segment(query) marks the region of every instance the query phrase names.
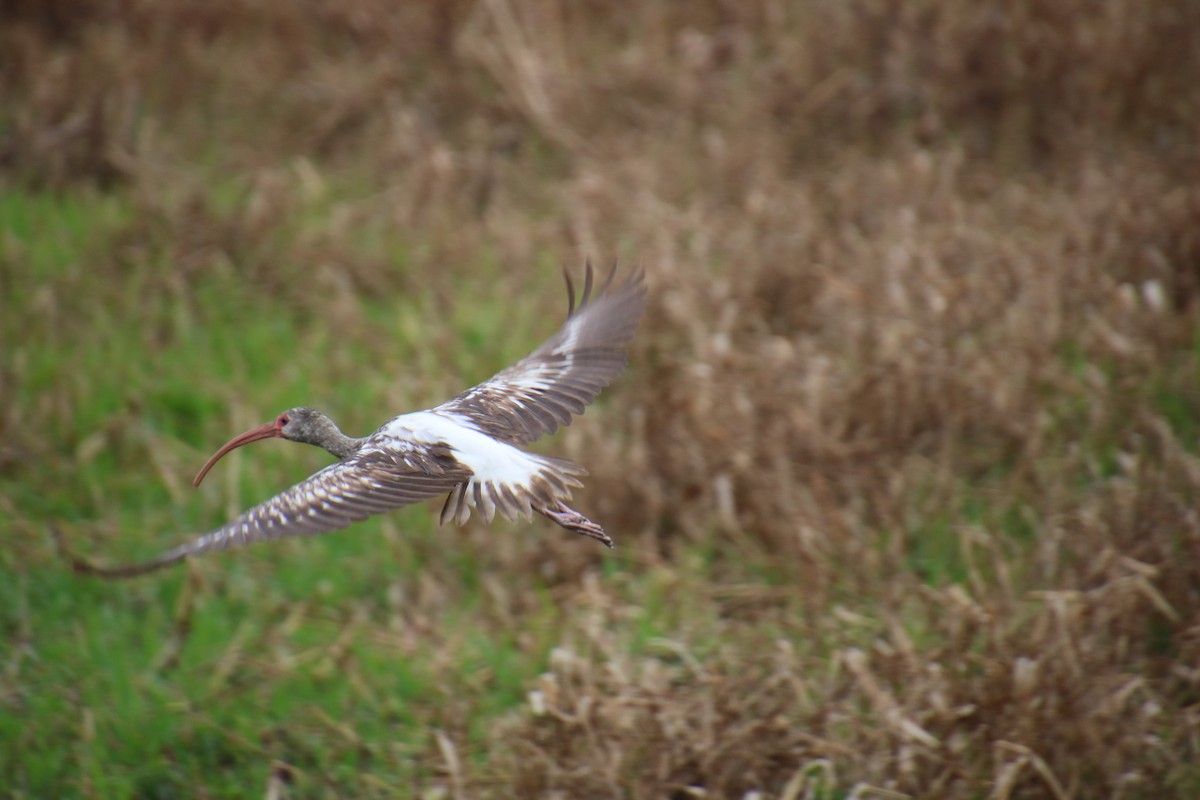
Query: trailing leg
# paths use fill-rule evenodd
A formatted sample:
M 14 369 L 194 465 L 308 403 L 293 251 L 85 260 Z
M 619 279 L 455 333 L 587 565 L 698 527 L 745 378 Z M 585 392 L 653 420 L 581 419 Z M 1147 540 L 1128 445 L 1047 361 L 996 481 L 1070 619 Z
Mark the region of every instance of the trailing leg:
M 534 510 L 566 529 L 597 540 L 606 545 L 610 549 L 614 547 L 613 541 L 603 530 L 600 525 L 593 522 L 577 511 L 573 510 L 560 500 L 555 500 L 553 505 L 534 504 Z

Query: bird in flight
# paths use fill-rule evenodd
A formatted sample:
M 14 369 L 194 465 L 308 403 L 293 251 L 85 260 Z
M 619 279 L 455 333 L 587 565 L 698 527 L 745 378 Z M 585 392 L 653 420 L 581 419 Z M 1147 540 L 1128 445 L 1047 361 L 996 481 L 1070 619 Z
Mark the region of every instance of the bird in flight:
M 482 383 L 433 408 L 396 416 L 366 438 L 348 437 L 326 414 L 308 407 L 293 408 L 229 441 L 210 458 L 193 481 L 197 487 L 215 463 L 231 450 L 256 441 L 278 438 L 320 446 L 339 460 L 219 528 L 145 562 L 105 568 L 68 554 L 76 571 L 111 578 L 133 577 L 164 568 L 205 552 L 285 537 L 318 535 L 337 530 L 375 515 L 447 493 L 439 521 L 464 523 L 474 510 L 488 523 L 498 512 L 511 521 L 538 513 L 566 529 L 614 546 L 603 528 L 566 504 L 586 471 L 568 460 L 529 453 L 521 447 L 568 424 L 625 368 L 626 349 L 643 314 L 646 294 L 640 271 L 614 286 L 615 265 L 600 290 L 593 292 L 593 271 L 588 263 L 578 303 L 570 275 L 565 273 L 569 304 L 567 319 L 557 332 L 531 354 Z

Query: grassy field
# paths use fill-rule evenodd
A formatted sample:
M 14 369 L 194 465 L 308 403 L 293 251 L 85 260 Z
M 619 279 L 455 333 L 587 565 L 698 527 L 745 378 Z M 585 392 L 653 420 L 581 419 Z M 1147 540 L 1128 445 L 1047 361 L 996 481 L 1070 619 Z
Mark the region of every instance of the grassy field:
M 1186 798 L 1200 795 L 1200 350 L 1200 7 L 1188 1 L 649 2 L 616 13 L 605 3 L 513 2 L 17 0 L 0 9 L 0 605 L 0 795 L 17 798 L 376 797 L 467 798 Z M 236 451 L 195 491 L 194 472 L 228 437 L 297 404 L 318 406 L 359 436 L 399 413 L 435 404 L 525 354 L 556 328 L 566 311 L 559 272 L 591 258 L 646 270 L 651 306 L 623 376 L 579 422 L 537 448 L 582 462 L 592 472 L 576 503 L 617 538 L 612 553 L 545 523 L 437 528 L 435 502 L 329 535 L 208 556 L 169 572 L 118 584 L 73 575 L 49 534 L 58 525 L 73 551 L 110 564 L 145 558 L 210 528 L 329 462 L 325 453 L 275 441 Z

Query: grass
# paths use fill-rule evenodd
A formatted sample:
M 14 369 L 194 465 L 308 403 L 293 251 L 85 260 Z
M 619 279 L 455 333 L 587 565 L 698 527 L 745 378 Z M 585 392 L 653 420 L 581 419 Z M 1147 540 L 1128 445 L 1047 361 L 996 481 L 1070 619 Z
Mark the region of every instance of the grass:
M 11 5 L 0 38 L 10 63 L 0 86 L 0 643 L 0 784 L 11 797 L 869 797 L 1193 797 L 1200 789 L 1196 750 L 1200 349 L 1194 82 L 1200 74 L 1193 5 L 996 3 L 647 5 L 615 17 L 599 6 L 553 3 L 278 3 L 164 4 L 95 0 Z M 438 529 L 432 503 L 330 535 L 212 555 L 165 574 L 119 584 L 75 577 L 56 553 L 48 529 L 59 525 L 76 551 L 116 563 L 148 556 L 219 523 L 328 462 L 324 454 L 275 442 L 237 452 L 194 492 L 190 476 L 232 434 L 299 403 L 323 408 L 354 434 L 443 399 L 520 357 L 553 331 L 565 310 L 557 272 L 588 257 L 646 269 L 651 303 L 625 374 L 582 420 L 537 448 L 583 462 L 592 474 L 576 500 L 618 539 L 611 554 L 536 523 Z

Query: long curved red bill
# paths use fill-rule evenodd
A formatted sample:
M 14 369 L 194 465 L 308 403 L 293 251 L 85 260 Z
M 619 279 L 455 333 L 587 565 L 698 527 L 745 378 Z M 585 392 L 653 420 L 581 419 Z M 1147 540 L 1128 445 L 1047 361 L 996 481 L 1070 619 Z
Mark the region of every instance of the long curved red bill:
M 210 469 L 225 455 L 234 449 L 253 442 L 271 438 L 282 437 L 282 427 L 277 420 L 254 428 L 232 439 L 222 447 L 209 459 L 196 476 L 193 483 L 194 487 L 198 487 Z

